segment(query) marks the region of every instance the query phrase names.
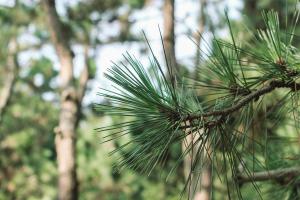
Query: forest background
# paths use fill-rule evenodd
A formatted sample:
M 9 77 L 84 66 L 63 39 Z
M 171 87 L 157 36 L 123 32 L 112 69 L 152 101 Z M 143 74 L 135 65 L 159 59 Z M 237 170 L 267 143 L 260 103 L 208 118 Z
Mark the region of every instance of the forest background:
M 111 103 L 96 95 L 100 88 L 111 88 L 110 83 L 105 80 L 103 73 L 112 65 L 111 61 L 116 62 L 125 61 L 122 55 L 127 51 L 139 59 L 145 66 L 149 65 L 147 58 L 150 53 L 141 31 L 144 31 L 160 62 L 165 63 L 158 25 L 162 31 L 167 51 L 171 61 L 177 65 L 181 76 L 195 76 L 197 67 L 203 62 L 198 46 L 205 51 L 214 34 L 227 41 L 230 37 L 224 10 L 228 8 L 228 15 L 235 33 L 242 42 L 252 37 L 244 26 L 254 30 L 262 26 L 262 10 L 275 9 L 281 19 L 293 12 L 295 1 L 275 0 L 174 0 L 102 0 L 40 0 L 1 0 L 0 5 L 0 25 L 1 29 L 0 46 L 0 193 L 0 199 L 20 199 L 39 200 L 56 199 L 58 195 L 64 199 L 146 199 L 177 199 L 185 184 L 184 166 L 179 168 L 166 183 L 164 177 L 168 172 L 168 168 L 174 164 L 181 150 L 178 146 L 171 150 L 166 167 L 147 176 L 136 171 L 128 169 L 116 173 L 113 166 L 117 163 L 117 156 L 108 156 L 118 145 L 120 141 L 111 141 L 101 144 L 105 139 L 94 129 L 122 120 L 117 117 L 105 116 L 92 108 L 94 103 Z M 214 199 L 221 199 L 226 192 L 221 185 Z M 246 194 L 251 200 L 257 191 L 246 188 Z M 299 45 L 299 37 L 295 42 Z

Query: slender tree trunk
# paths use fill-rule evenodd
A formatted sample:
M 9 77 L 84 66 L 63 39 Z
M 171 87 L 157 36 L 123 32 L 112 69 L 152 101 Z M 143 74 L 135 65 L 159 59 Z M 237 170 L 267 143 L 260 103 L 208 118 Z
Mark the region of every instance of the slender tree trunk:
M 61 65 L 60 72 L 60 84 L 61 88 L 66 88 L 67 86 L 71 86 L 73 81 L 73 72 L 72 53 L 68 43 L 68 39 L 65 35 L 64 31 L 63 31 L 61 22 L 55 8 L 55 0 L 44 0 L 42 1 L 44 9 L 46 12 L 46 21 L 48 26 L 51 39 L 52 42 L 54 46 Z
M 61 200 L 74 200 L 78 199 L 78 186 L 76 170 L 76 130 L 80 117 L 80 113 L 81 103 L 85 90 L 88 79 L 88 68 L 87 64 L 88 48 L 85 48 L 85 54 L 86 60 L 84 68 L 79 79 L 79 86 L 77 89 L 74 85 L 73 68 L 73 61 L 71 49 L 68 43 L 69 39 L 64 34 L 61 22 L 55 8 L 55 0 L 44 0 L 41 2 L 46 13 L 46 21 L 50 34 L 50 38 L 55 48 L 61 65 L 60 70 L 60 85 L 61 93 L 59 122 L 58 127 L 55 128 L 55 143 L 57 156 L 58 172 L 58 198 Z
M 251 24 L 255 30 L 256 29 L 260 27 L 261 20 L 259 20 L 259 16 L 261 16 L 261 14 L 259 10 L 258 11 L 257 6 L 258 0 L 247 0 L 246 2 L 245 0 L 244 7 L 244 11 L 245 15 L 250 16 L 255 16 L 248 22 L 251 22 L 250 26 Z
M 205 14 L 205 10 L 207 2 L 207 0 L 199 0 L 199 12 L 200 10 L 198 17 L 198 31 L 195 35 L 195 39 L 197 44 L 197 48 L 195 58 L 195 67 L 199 67 L 201 54 L 201 50 L 200 48 L 205 27 L 205 21 L 206 19 Z
M 180 73 L 179 67 L 177 63 L 175 51 L 175 4 L 175 0 L 164 0 L 163 11 L 163 21 L 164 25 L 163 30 L 163 40 L 167 65 L 171 68 L 170 69 L 171 76 L 168 75 L 167 78 L 172 81 L 173 85 L 175 82 L 174 77 Z M 178 169 L 177 174 L 179 174 L 181 178 L 182 177 L 184 176 L 183 181 L 185 178 L 185 163 L 183 163 Z M 181 151 L 184 151 L 183 147 Z
M 171 74 L 175 75 L 179 73 L 179 68 L 176 61 L 175 46 L 175 35 L 174 30 L 175 25 L 174 4 L 174 0 L 165 0 L 164 3 L 163 13 L 164 17 L 164 32 L 163 37 L 165 48 L 166 57 L 172 71 Z M 201 200 L 205 200 L 210 198 L 210 191 L 211 185 L 210 180 L 211 182 L 210 166 L 206 166 L 202 168 L 202 172 L 200 181 L 202 190 L 198 193 L 199 189 L 196 189 L 196 195 L 192 188 L 199 187 L 198 183 L 199 181 L 198 176 L 193 174 L 191 178 L 191 183 L 190 187 L 189 194 L 190 199 L 194 199 Z M 188 155 L 184 161 L 184 172 L 186 179 L 188 179 L 188 175 L 191 169 L 191 165 L 194 159 L 193 156 L 195 155 Z M 184 152 L 187 144 L 188 146 L 193 140 L 191 135 L 186 138 L 186 140 L 181 147 Z M 204 30 L 204 14 L 201 14 L 201 22 L 199 19 L 199 30 L 201 34 Z M 200 42 L 201 37 L 196 40 Z M 199 0 L 202 2 L 207 2 L 204 0 Z M 195 152 L 197 149 L 197 147 L 194 147 Z M 201 5 L 202 9 L 204 6 Z M 199 53 L 198 58 L 200 55 L 200 51 Z
M 207 155 L 207 151 L 206 153 L 205 151 L 206 155 L 204 155 L 205 161 L 204 159 L 205 164 L 202 166 L 201 171 L 199 183 L 197 183 L 197 191 L 196 191 L 194 200 L 210 200 L 211 198 L 212 180 L 212 174 L 211 167 L 212 167 L 209 159 Z
M 211 165 L 206 151 L 201 155 L 202 159 L 201 162 L 197 162 L 195 167 L 192 171 L 192 167 L 198 158 L 196 158 L 196 152 L 198 151 L 199 145 L 194 145 L 194 144 L 199 136 L 199 133 L 194 133 L 187 136 L 184 142 L 182 148 L 184 152 L 189 146 L 193 146 L 191 152 L 186 157 L 184 161 L 184 173 L 187 181 L 188 179 L 189 181 L 188 196 L 190 200 L 209 200 L 210 198 L 212 182 L 211 175 L 212 177 L 211 170 Z M 205 23 L 205 11 L 207 0 L 199 0 L 199 4 L 198 27 L 198 31 L 195 35 L 195 39 L 197 44 L 197 48 L 195 58 L 195 68 L 199 67 L 200 64 L 201 50 L 200 48 L 202 40 L 202 34 L 204 33 Z M 197 79 L 198 75 L 197 70 L 195 70 L 194 78 Z
M 210 153 L 205 151 L 203 156 L 204 158 L 204 162 L 201 169 L 200 179 L 198 179 L 194 200 L 209 200 L 210 198 L 212 183 L 212 179 L 211 164 L 207 154 Z M 199 11 L 198 22 L 198 33 L 197 33 L 195 38 L 197 43 L 198 48 L 197 48 L 195 60 L 195 66 L 196 68 L 200 66 L 201 49 L 200 50 L 202 40 L 202 36 L 204 32 L 205 27 L 206 17 L 205 11 L 207 4 L 207 0 L 199 0 L 200 12 Z M 197 71 L 195 74 L 195 78 L 198 78 L 197 73 L 198 75 Z
M 212 184 L 211 163 L 208 157 L 209 152 L 209 145 L 206 145 L 205 150 L 201 155 L 197 154 L 198 149 L 200 148 L 199 143 L 196 143 L 201 133 L 193 133 L 188 135 L 184 141 L 182 148 L 184 153 L 189 147 L 190 151 L 186 156 L 184 160 L 184 172 L 186 179 L 188 182 L 188 189 L 187 187 L 188 195 L 188 200 L 210 200 L 210 197 Z M 201 157 L 201 160 L 196 161 Z
M 55 0 L 43 0 L 43 5 L 46 12 L 47 23 L 50 32 L 51 40 L 56 50 L 61 65 L 60 70 L 60 78 L 61 96 L 59 122 L 58 127 L 55 128 L 55 143 L 57 156 L 58 172 L 58 198 L 61 200 L 74 200 L 78 199 L 78 187 L 76 169 L 76 137 L 75 132 L 78 113 L 78 104 L 76 95 L 76 91 L 73 85 L 73 67 L 71 50 L 68 46 L 67 41 L 62 30 L 61 24 L 55 8 Z
M 164 1 L 163 12 L 163 18 L 164 22 L 163 33 L 163 39 L 166 56 L 168 64 L 170 67 L 172 72 L 170 72 L 174 75 L 179 72 L 178 66 L 176 61 L 175 46 L 175 35 L 174 31 L 175 23 L 175 16 L 174 11 L 175 9 L 174 0 L 166 0 Z
M 8 51 L 7 64 L 5 67 L 5 74 L 3 82 L 3 86 L 0 91 L 0 123 L 1 123 L 4 113 L 9 103 L 12 93 L 14 85 L 16 80 L 18 69 L 17 56 L 16 58 L 17 48 L 17 43 L 15 39 L 13 39 L 9 42 Z
M 182 144 L 182 151 L 185 152 L 189 149 L 189 153 L 185 155 L 184 162 L 184 170 L 185 180 L 188 181 L 187 186 L 188 198 L 189 200 L 193 200 L 197 191 L 197 187 L 199 172 L 199 164 L 193 169 L 192 169 L 195 164 L 194 163 L 196 158 L 197 150 L 200 146 L 193 143 L 195 143 L 197 139 L 196 134 L 192 133 L 191 132 L 184 140 Z

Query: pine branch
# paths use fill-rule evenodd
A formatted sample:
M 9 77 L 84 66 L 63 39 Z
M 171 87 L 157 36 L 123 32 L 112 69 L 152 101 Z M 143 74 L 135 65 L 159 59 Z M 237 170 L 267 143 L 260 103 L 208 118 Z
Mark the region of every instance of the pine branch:
M 246 96 L 238 102 L 233 106 L 222 110 L 213 111 L 196 115 L 188 115 L 185 119 L 185 121 L 189 121 L 197 119 L 202 119 L 203 117 L 218 116 L 222 116 L 230 114 L 238 110 L 247 104 L 256 99 L 273 91 L 278 88 L 290 88 L 292 92 L 293 91 L 298 91 L 300 88 L 300 84 L 295 82 L 290 82 L 273 80 L 267 86 L 263 87 L 260 89 L 250 93 L 250 94 Z
M 96 108 L 108 114 L 126 117 L 128 121 L 97 129 L 101 132 L 110 131 L 109 137 L 116 139 L 125 135 L 131 134 L 130 141 L 117 148 L 113 153 L 129 150 L 129 156 L 124 157 L 118 165 L 121 170 L 125 165 L 151 174 L 157 163 L 162 162 L 165 154 L 172 144 L 184 141 L 191 136 L 193 141 L 178 159 L 173 171 L 188 153 L 196 153 L 190 172 L 195 171 L 195 165 L 205 163 L 202 153 L 206 151 L 206 143 L 212 151 L 211 156 L 213 162 L 218 161 L 216 157 L 219 153 L 224 164 L 220 172 L 225 175 L 224 180 L 228 183 L 227 170 L 231 172 L 231 177 L 238 177 L 242 182 L 252 182 L 256 192 L 260 192 L 254 182 L 266 180 L 276 180 L 286 183 L 300 174 L 299 167 L 295 168 L 252 173 L 244 165 L 245 173 L 240 174 L 235 166 L 235 162 L 241 162 L 244 155 L 249 156 L 244 145 L 253 136 L 248 136 L 250 127 L 256 114 L 256 106 L 248 106 L 254 102 L 280 88 L 286 88 L 289 93 L 285 96 L 293 101 L 294 94 L 300 90 L 300 85 L 298 81 L 300 74 L 297 58 L 298 53 L 291 43 L 281 41 L 278 17 L 273 11 L 265 16 L 267 30 L 258 32 L 262 36 L 257 39 L 246 48 L 240 47 L 234 40 L 232 30 L 230 33 L 234 44 L 214 38 L 211 52 L 203 54 L 207 59 L 207 64 L 203 65 L 197 86 L 202 94 L 196 95 L 196 90 L 190 90 L 189 86 L 185 87 L 187 82 L 183 81 L 182 87 L 174 86 L 171 81 L 166 78 L 163 72 L 162 67 L 155 56 L 147 40 L 152 56 L 149 60 L 151 71 L 147 71 L 137 59 L 129 55 L 125 55 L 126 63 L 114 64 L 105 75 L 109 80 L 113 82 L 115 91 L 104 90 L 99 95 L 110 100 L 112 105 L 98 104 Z M 234 182 L 237 194 L 241 197 L 239 182 Z M 235 111 L 241 111 L 237 120 L 231 116 Z M 249 57 L 250 62 L 243 60 L 244 56 Z M 257 108 L 263 102 L 259 100 Z M 194 143 L 194 134 L 198 137 Z M 246 134 L 235 134 L 240 131 Z M 185 189 L 189 185 L 188 180 Z
M 244 183 L 256 181 L 256 182 L 261 181 L 265 181 L 274 180 L 282 182 L 290 181 L 290 180 L 295 178 L 298 176 L 300 176 L 300 166 L 295 166 L 297 167 L 292 167 L 280 169 L 265 171 L 259 172 L 255 172 L 249 175 L 244 173 L 238 175 L 238 180 L 240 183 Z

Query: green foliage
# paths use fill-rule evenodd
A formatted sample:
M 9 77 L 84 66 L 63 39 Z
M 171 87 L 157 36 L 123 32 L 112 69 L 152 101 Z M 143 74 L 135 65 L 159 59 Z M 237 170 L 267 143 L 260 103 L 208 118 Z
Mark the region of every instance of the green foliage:
M 162 73 L 162 69 L 154 55 L 150 61 L 154 76 L 153 78 L 144 70 L 141 64 L 134 58 L 127 54 L 125 58 L 129 66 L 124 63 L 119 65 L 115 64 L 105 76 L 117 85 L 116 90 L 120 92 L 106 91 L 106 93 L 100 93 L 100 95 L 111 100 L 112 105 L 97 105 L 96 108 L 112 115 L 131 117 L 131 120 L 107 127 L 98 131 L 109 130 L 116 130 L 111 135 L 115 137 L 132 132 L 138 133 L 134 135 L 132 141 L 136 142 L 140 145 L 134 147 L 134 152 L 119 163 L 121 167 L 129 165 L 134 169 L 143 167 L 142 170 L 147 173 L 152 171 L 156 164 L 163 161 L 165 155 L 170 145 L 181 138 L 181 132 L 180 128 L 186 113 L 192 112 L 194 108 L 192 106 L 196 98 L 184 93 L 176 93 L 175 88 L 170 84 Z M 130 146 L 131 142 L 120 146 L 117 151 Z M 119 130 L 121 127 L 123 130 Z
M 96 60 L 89 58 L 91 59 L 88 59 L 89 74 L 91 79 L 95 77 L 97 68 L 95 61 Z
M 145 0 L 130 0 L 128 1 L 130 6 L 134 8 L 142 8 L 144 5 L 145 4 Z
M 300 152 L 299 147 L 299 99 L 297 90 L 289 88 L 278 89 L 270 94 L 253 99 L 246 105 L 225 117 L 215 115 L 198 118 L 208 112 L 222 110 L 237 104 L 248 95 L 266 86 L 273 80 L 299 83 L 299 30 L 294 0 L 255 0 L 245 1 L 246 9 L 250 9 L 249 4 L 255 4 L 254 9 L 250 10 L 248 21 L 237 21 L 228 23 L 231 35 L 228 41 L 214 37 L 210 51 L 201 52 L 203 63 L 199 68 L 199 79 L 195 80 L 177 78 L 177 85 L 169 74 L 164 76 L 164 67 L 159 64 L 153 54 L 149 59 L 149 65 L 143 66 L 135 57 L 125 54 L 125 62 L 116 64 L 107 74 L 115 86 L 109 91 L 103 90 L 101 95 L 111 100 L 98 106 L 101 112 L 94 116 L 89 107 L 84 106 L 77 133 L 77 167 L 80 195 L 79 199 L 93 199 L 116 200 L 125 199 L 164 200 L 177 199 L 184 188 L 188 189 L 189 185 L 185 184 L 182 160 L 197 146 L 199 156 L 192 167 L 194 171 L 199 169 L 198 164 L 206 161 L 200 153 L 205 150 L 207 144 L 213 150 L 209 157 L 213 167 L 212 199 L 224 199 L 229 192 L 231 199 L 237 199 L 240 192 L 244 199 L 292 199 L 298 199 L 297 188 L 299 177 L 286 182 L 273 180 L 265 182 L 239 184 L 237 177 L 242 169 L 246 174 L 255 171 L 273 170 L 299 165 Z M 54 132 L 59 117 L 58 94 L 55 87 L 58 75 L 54 67 L 55 63 L 47 57 L 36 57 L 36 53 L 49 44 L 49 35 L 45 26 L 45 13 L 37 1 L 19 1 L 12 7 L 1 6 L 0 11 L 1 36 L 0 41 L 0 91 L 7 72 L 8 45 L 12 39 L 17 39 L 20 48 L 17 57 L 25 50 L 34 50 L 34 56 L 27 62 L 19 62 L 19 72 L 13 94 L 0 125 L 0 199 L 57 199 L 57 173 Z M 64 31 L 70 38 L 70 45 L 85 45 L 93 49 L 103 44 L 108 45 L 109 41 L 100 41 L 95 35 L 110 27 L 111 22 L 119 21 L 125 27 L 124 36 L 113 38 L 112 41 L 127 41 L 131 23 L 137 20 L 131 17 L 132 10 L 142 8 L 147 2 L 143 0 L 88 0 L 68 3 L 66 15 L 60 16 L 64 24 Z M 187 136 L 197 132 L 198 140 L 183 151 L 181 142 Z M 91 78 L 95 78 L 97 67 L 94 58 L 89 57 L 88 62 Z M 108 134 L 103 140 L 90 132 L 101 123 L 100 131 L 107 130 Z M 36 37 L 33 45 L 28 41 L 19 40 L 19 35 Z M 245 23 L 259 29 L 258 33 L 242 29 Z M 271 7 L 278 11 L 260 14 L 260 10 Z M 103 112 L 114 115 L 112 118 L 103 116 Z M 122 169 L 121 173 L 116 172 L 114 166 Z M 114 157 L 105 156 L 112 150 Z M 129 10 L 124 16 L 123 8 Z M 39 76 L 40 82 L 33 81 Z M 202 128 L 211 124 L 211 128 Z M 167 182 L 161 177 L 168 177 Z M 224 22 L 229 20 L 225 17 Z
M 57 63 L 50 59 L 51 55 L 46 51 L 49 55 L 38 57 L 36 53 L 40 54 L 41 48 L 49 45 L 49 34 L 46 30 L 45 23 L 45 14 L 38 2 L 32 1 L 28 2 L 17 1 L 16 5 L 12 7 L 0 7 L 0 16 L 1 35 L 0 42 L 0 92 L 4 84 L 2 80 L 7 74 L 6 69 L 8 53 L 8 45 L 11 39 L 17 39 L 19 48 L 16 56 L 20 64 L 16 82 L 9 104 L 0 125 L 0 199 L 27 199 L 31 200 L 44 199 L 57 199 L 57 171 L 54 130 L 58 123 L 59 116 L 57 82 L 58 73 L 54 67 Z M 113 173 L 112 166 L 115 161 L 104 156 L 109 153 L 108 149 L 113 149 L 113 143 L 103 147 L 91 132 L 99 121 L 90 111 L 90 107 L 83 106 L 83 114 L 81 118 L 77 138 L 77 162 L 80 187 L 80 199 L 171 199 L 175 199 L 180 191 L 176 185 L 166 186 L 162 180 L 156 179 L 149 180 L 126 169 L 117 179 L 115 173 Z M 80 1 L 81 3 L 70 6 L 67 10 L 67 16 L 60 16 L 64 22 L 64 29 L 71 38 L 70 44 L 83 45 L 93 48 L 98 44 L 92 36 L 97 28 L 98 22 L 108 21 L 107 16 L 112 15 L 119 15 L 119 8 L 129 1 L 108 1 Z M 95 78 L 97 67 L 94 58 L 90 57 L 88 63 L 91 78 Z M 29 62 L 20 59 L 24 50 L 29 57 Z M 28 41 L 19 40 L 19 36 L 31 36 Z M 32 45 L 31 40 L 32 36 L 36 39 Z M 107 124 L 104 118 L 100 123 Z M 96 19 L 90 16 L 95 13 Z M 135 8 L 139 6 L 133 2 Z M 163 191 L 157 194 L 156 190 Z M 35 81 L 38 76 L 39 82 Z M 176 180 L 175 176 L 171 178 Z
M 192 163 L 191 171 L 185 187 L 187 189 L 189 181 L 197 166 L 205 162 L 203 152 L 208 151 L 213 170 L 221 181 L 226 182 L 228 193 L 228 198 L 242 198 L 239 182 L 240 167 L 247 176 L 251 176 L 252 171 L 267 169 L 271 166 L 269 159 L 277 159 L 268 157 L 270 153 L 264 153 L 269 150 L 268 145 L 270 131 L 266 129 L 267 137 L 254 136 L 256 123 L 255 115 L 259 116 L 261 111 L 265 114 L 264 121 L 269 118 L 273 128 L 277 122 L 271 117 L 278 115 L 277 108 L 282 105 L 286 109 L 278 113 L 297 125 L 299 109 L 294 106 L 298 104 L 298 97 L 300 72 L 297 58 L 300 51 L 292 45 L 299 13 L 295 12 L 290 32 L 280 30 L 279 18 L 276 12 L 263 13 L 265 24 L 265 30 L 258 30 L 255 41 L 244 46 L 238 46 L 234 38 L 231 25 L 228 20 L 232 43 L 214 38 L 211 51 L 206 57 L 207 61 L 205 66 L 201 66 L 199 80 L 194 80 L 196 87 L 191 89 L 182 82 L 182 86 L 173 82 L 174 78 L 168 73 L 169 81 L 164 74 L 162 68 L 153 54 L 150 60 L 150 67 L 153 72 L 153 76 L 146 72 L 141 63 L 129 54 L 125 55 L 126 63 L 114 64 L 105 76 L 113 83 L 114 90 L 107 90 L 99 95 L 108 99 L 112 105 L 97 105 L 96 108 L 110 115 L 116 115 L 126 117 L 131 120 L 98 129 L 100 132 L 111 131 L 109 140 L 115 140 L 120 137 L 132 133 L 128 142 L 119 146 L 113 153 L 122 152 L 126 148 L 130 149 L 129 154 L 119 158 L 119 168 L 126 166 L 143 172 L 150 173 L 158 163 L 162 163 L 167 150 L 175 143 L 180 143 L 189 135 L 194 135 L 197 139 L 189 144 L 185 152 L 177 158 L 179 164 L 187 154 L 193 153 L 196 146 L 195 159 Z M 268 108 L 271 114 L 266 114 L 267 103 L 264 96 L 275 95 L 278 102 Z M 252 186 L 257 193 L 258 198 L 263 197 L 257 184 L 252 180 Z M 276 168 L 294 165 L 294 162 L 280 163 L 276 162 Z M 292 183 L 283 196 L 288 196 L 294 186 Z M 204 101 L 198 102 L 195 93 L 200 94 Z M 287 93 L 275 92 L 280 88 L 286 88 Z M 267 126 L 256 129 L 262 132 Z M 273 134 L 278 135 L 277 130 L 273 130 Z M 295 118 L 288 118 L 292 113 Z M 300 153 L 299 149 L 292 153 Z M 257 141 L 255 137 L 260 137 Z M 257 153 L 253 150 L 257 148 Z M 228 186 L 233 184 L 233 188 Z
M 53 70 L 52 65 L 53 65 L 51 61 L 47 58 L 43 57 L 35 61 L 34 59 L 32 62 L 32 64 L 27 74 L 23 79 L 23 81 L 27 83 L 32 87 L 37 90 L 43 91 L 44 92 L 49 91 L 53 91 L 54 88 L 51 88 L 51 80 L 52 82 L 54 78 L 57 77 L 58 73 L 57 71 Z M 40 76 L 41 80 L 42 78 L 40 85 L 36 85 L 34 82 L 34 78 L 37 76 Z
M 56 184 L 56 172 L 54 144 L 53 142 L 54 138 L 53 130 L 57 122 L 57 110 L 48 102 L 43 102 L 39 97 L 21 92 L 17 92 L 13 97 L 12 102 L 12 106 L 8 110 L 4 118 L 0 127 L 0 139 L 1 137 L 0 148 L 4 156 L 0 156 L 0 174 L 1 180 L 0 198 L 7 199 L 21 199 L 27 197 L 33 199 L 39 199 L 47 197 L 55 198 L 56 189 L 52 186 Z M 24 105 L 28 105 L 29 101 L 31 109 L 27 109 Z

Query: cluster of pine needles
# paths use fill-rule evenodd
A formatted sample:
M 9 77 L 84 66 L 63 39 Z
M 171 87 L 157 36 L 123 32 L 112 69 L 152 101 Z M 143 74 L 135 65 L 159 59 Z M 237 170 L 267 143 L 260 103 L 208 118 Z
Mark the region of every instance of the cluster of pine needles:
M 220 180 L 228 185 L 228 195 L 230 199 L 235 195 L 242 200 L 239 178 L 239 173 L 243 172 L 250 177 L 252 172 L 246 158 L 253 157 L 253 151 L 249 151 L 249 143 L 264 149 L 268 148 L 266 143 L 258 141 L 252 136 L 255 117 L 263 110 L 264 120 L 270 118 L 272 123 L 271 127 L 275 127 L 279 120 L 291 115 L 296 127 L 299 121 L 299 92 L 300 86 L 299 79 L 300 75 L 299 50 L 292 45 L 296 36 L 295 32 L 300 12 L 296 11 L 293 18 L 283 32 L 277 12 L 271 11 L 262 13 L 266 28 L 253 33 L 253 38 L 248 44 L 241 44 L 235 39 L 230 22 L 227 17 L 230 34 L 230 41 L 221 40 L 214 37 L 209 51 L 202 51 L 201 54 L 205 62 L 199 67 L 197 80 L 176 78 L 169 63 L 165 69 L 159 62 L 147 41 L 151 54 L 149 58 L 150 66 L 147 70 L 138 59 L 128 53 L 124 55 L 124 62 L 114 63 L 105 75 L 113 84 L 113 89 L 109 90 L 104 89 L 98 94 L 108 100 L 110 104 L 96 104 L 96 109 L 111 116 L 123 117 L 123 121 L 106 127 L 98 128 L 100 132 L 109 132 L 104 141 L 115 140 L 125 135 L 129 140 L 125 143 L 120 145 L 113 153 L 122 152 L 131 152 L 125 156 L 119 156 L 118 169 L 126 167 L 149 174 L 153 171 L 158 164 L 164 163 L 170 147 L 175 143 L 181 144 L 187 137 L 192 135 L 195 139 L 188 143 L 170 173 L 170 174 L 182 163 L 186 156 L 192 153 L 191 176 L 198 166 L 206 162 L 210 162 L 214 173 Z M 260 191 L 257 184 L 253 181 L 253 186 L 261 198 Z M 259 159 L 253 158 L 255 165 L 262 166 Z M 267 107 L 268 102 L 272 102 L 272 106 Z M 187 180 L 185 189 L 189 185 Z

